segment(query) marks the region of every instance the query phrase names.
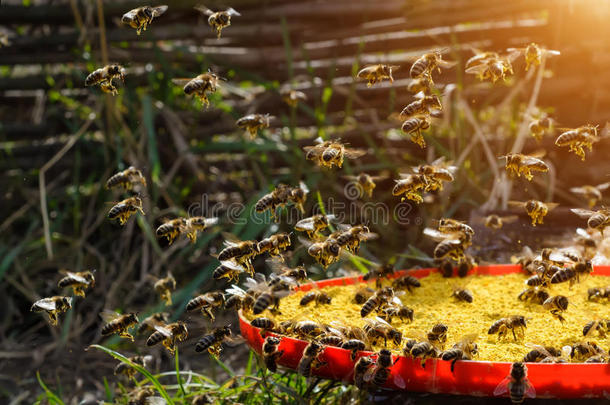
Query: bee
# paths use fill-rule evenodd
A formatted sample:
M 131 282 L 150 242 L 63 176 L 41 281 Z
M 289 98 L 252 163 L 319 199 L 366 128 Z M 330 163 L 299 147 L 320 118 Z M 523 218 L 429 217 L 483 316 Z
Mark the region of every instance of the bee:
M 361 389 L 364 387 L 365 383 L 364 377 L 368 369 L 374 364 L 373 360 L 369 357 L 360 357 L 355 364 L 354 369 L 354 384 L 357 388 Z
M 504 216 L 502 217 L 494 214 L 487 216 L 484 220 L 484 224 L 485 226 L 494 230 L 498 230 L 502 228 L 504 224 L 515 222 L 519 217 L 514 215 L 508 216 Z
M 294 268 L 288 267 L 283 263 L 283 259 L 278 257 L 279 258 L 272 258 L 266 261 L 277 276 L 277 279 L 282 280 L 288 279 L 293 280 L 298 284 L 298 282 L 302 282 L 308 279 L 308 275 L 306 270 L 304 266 L 298 266 Z
M 299 306 L 306 306 L 310 303 L 314 301 L 316 305 L 330 305 L 332 300 L 332 299 L 326 292 L 314 290 L 309 292 L 304 295 L 300 301 Z
M 459 277 L 466 277 L 470 271 L 476 267 L 477 265 L 475 258 L 465 253 L 457 262 L 457 273 Z
M 427 340 L 441 350 L 443 350 L 447 339 L 448 328 L 445 324 L 441 323 L 436 323 L 432 328 L 427 334 Z
M 440 261 L 445 259 L 450 258 L 457 262 L 460 262 L 464 256 L 464 251 L 465 247 L 462 241 L 455 239 L 446 239 L 438 243 L 433 252 L 434 259 Z
M 524 208 L 527 213 L 530 217 L 532 221 L 532 226 L 536 226 L 538 224 L 543 224 L 543 219 L 548 213 L 559 205 L 556 203 L 548 202 L 544 202 L 532 199 L 526 202 L 510 201 L 508 202 L 509 206 L 517 208 Z
M 598 230 L 603 237 L 603 230 L 610 224 L 610 210 L 606 208 L 602 208 L 596 211 L 575 208 L 570 210 L 580 217 L 587 219 L 587 224 L 589 228 Z
M 464 222 L 451 218 L 441 218 L 438 222 L 437 226 L 439 231 L 445 233 L 458 233 L 467 236 L 471 238 L 474 234 L 474 229 Z
M 391 324 L 394 317 L 398 317 L 401 321 L 409 323 L 413 321 L 414 315 L 414 311 L 410 308 L 401 304 L 392 303 L 383 307 L 378 310 L 379 317 L 384 320 Z
M 610 299 L 610 286 L 606 286 L 608 287 L 597 287 L 589 288 L 587 292 L 588 300 L 591 301 L 597 301 L 603 299 Z
M 264 239 L 259 242 L 257 247 L 259 254 L 267 252 L 272 256 L 279 256 L 281 252 L 287 249 L 291 244 L 290 235 L 287 233 L 278 233 Z
M 525 155 L 518 153 L 510 153 L 500 158 L 506 158 L 506 164 L 505 166 L 507 171 L 519 177 L 523 174 L 526 179 L 530 181 L 533 179 L 532 171 L 547 172 L 549 169 L 548 165 L 543 161 L 537 157 Z
M 495 396 L 501 395 L 508 391 L 511 399 L 512 404 L 521 404 L 526 396 L 530 398 L 535 398 L 535 390 L 527 378 L 527 366 L 522 362 L 516 362 L 512 364 L 509 375 L 501 381 L 494 391 Z
M 409 356 L 415 358 L 421 358 L 421 367 L 425 369 L 425 364 L 427 359 L 432 358 L 437 358 L 442 353 L 437 346 L 426 340 L 417 341 L 412 339 L 409 339 L 406 346 L 404 350 L 407 351 L 410 345 L 410 349 L 408 353 Z
M 170 272 L 166 277 L 158 280 L 154 283 L 154 289 L 160 297 L 161 301 L 165 301 L 165 305 L 168 306 L 172 304 L 171 294 L 174 289 L 175 291 L 176 285 L 176 280 Z
M 200 394 L 193 397 L 191 403 L 189 404 L 194 405 L 206 405 L 213 404 L 214 400 L 212 396 L 209 395 L 211 394 L 205 393 L 204 394 Z
M 487 58 L 480 63 L 466 69 L 465 72 L 469 74 L 475 74 L 477 78 L 482 81 L 489 79 L 494 83 L 500 79 L 506 80 L 507 75 L 513 75 L 514 73 L 511 61 L 512 62 L 516 57 L 516 55 L 507 55 L 509 56 L 491 57 Z
M 137 333 L 142 333 L 147 331 L 154 332 L 155 330 L 155 326 L 161 326 L 169 322 L 169 313 L 165 312 L 157 312 L 159 313 L 154 313 L 144 319 L 140 324 L 138 328 Z
M 142 204 L 142 199 L 138 196 L 133 196 L 128 198 L 121 201 L 113 206 L 109 211 L 107 216 L 110 220 L 114 220 L 118 219 L 120 226 L 124 225 L 131 216 L 139 211 L 143 215 L 145 215 Z
M 590 210 L 602 199 L 602 191 L 604 191 L 610 187 L 610 182 L 606 182 L 608 183 L 603 183 L 596 186 L 589 185 L 585 185 L 580 187 L 574 187 L 570 188 L 571 192 L 580 196 L 586 199 Z
M 522 361 L 525 362 L 553 362 L 554 359 L 560 359 L 563 355 L 561 351 L 551 346 L 545 346 L 537 345 L 526 343 L 526 346 L 531 349 L 524 357 Z M 567 346 L 570 350 L 571 350 L 571 347 Z
M 476 342 L 478 335 L 476 334 L 471 334 L 463 337 L 458 342 L 454 344 L 452 348 L 445 351 L 440 355 L 440 358 L 445 361 L 451 361 L 451 371 L 454 372 L 455 363 L 459 360 L 471 360 L 478 355 L 478 346 Z
M 515 341 L 524 337 L 525 331 L 527 327 L 527 321 L 525 317 L 520 315 L 513 315 L 506 318 L 502 318 L 494 322 L 489 329 L 488 332 L 489 335 L 497 333 L 499 340 L 506 336 L 510 330 L 513 335 Z
M 385 348 L 389 339 L 395 346 L 399 346 L 402 340 L 402 333 L 380 317 L 376 317 L 373 319 L 365 319 L 365 325 L 363 328 L 366 337 L 372 344 L 377 345 L 379 340 L 383 340 Z
M 359 305 L 363 305 L 375 292 L 375 290 L 369 287 L 364 287 L 357 290 L 354 296 L 354 302 Z
M 540 305 L 542 305 L 549 297 L 549 293 L 545 289 L 536 287 L 531 289 L 531 287 L 525 289 L 518 295 L 518 299 L 521 301 L 534 303 Z
M 552 132 L 554 125 L 554 120 L 546 115 L 545 114 L 537 118 L 532 118 L 529 124 L 529 129 L 531 134 L 537 141 L 541 141 L 544 135 L 548 133 Z
M 216 93 L 219 84 L 219 80 L 223 80 L 216 73 L 209 71 L 199 75 L 191 79 L 175 78 L 171 81 L 176 85 L 183 86 L 183 90 L 186 95 L 193 95 L 199 99 L 206 107 L 209 105 L 208 93 Z
M 357 339 L 348 339 L 342 341 L 339 347 L 351 351 L 350 357 L 352 361 L 355 361 L 358 351 L 362 351 L 367 349 L 368 345 L 363 340 Z
M 255 298 L 251 293 L 247 292 L 235 285 L 233 285 L 228 289 L 226 290 L 225 309 L 231 309 L 233 308 L 237 310 L 242 309 L 245 311 L 251 311 L 254 304 Z
M 474 232 L 470 226 L 459 221 L 447 219 L 442 219 L 439 223 L 438 230 L 430 228 L 424 228 L 423 234 L 439 242 L 434 251 L 434 257 L 438 262 L 449 257 L 458 262 L 464 259 L 464 250 L 471 245 Z
M 114 86 L 113 81 L 116 78 L 120 79 L 124 83 L 126 70 L 121 65 L 106 65 L 108 66 L 95 70 L 86 77 L 85 82 L 85 86 L 90 86 L 99 85 L 103 92 L 117 95 L 119 90 Z
M 428 96 L 424 96 L 414 101 L 409 104 L 401 111 L 400 116 L 401 119 L 406 119 L 415 116 L 426 115 L 430 115 L 430 110 L 442 110 L 442 105 L 440 99 L 435 95 Z
M 443 259 L 437 260 L 434 261 L 439 271 L 442 275 L 443 277 L 448 278 L 453 276 L 454 266 L 451 260 L 447 258 Z
M 201 232 L 218 223 L 219 219 L 215 217 L 211 218 L 206 218 L 201 216 L 189 217 L 191 218 L 186 219 L 186 223 L 184 227 L 184 232 L 191 243 L 195 243 L 197 239 L 198 232 Z
M 363 378 L 365 382 L 369 382 L 378 387 L 384 386 L 391 376 L 391 368 L 399 359 L 393 360 L 391 352 L 386 349 L 382 349 L 377 353 L 377 357 L 373 367 L 369 368 L 366 372 Z M 400 388 L 405 388 L 406 386 L 403 378 L 399 375 L 394 375 L 393 382 Z
M 539 66 L 544 55 L 545 56 L 549 56 L 560 55 L 560 52 L 555 50 L 550 50 L 542 48 L 537 44 L 532 42 L 524 48 L 508 48 L 507 51 L 511 53 L 515 53 L 519 55 L 523 54 L 525 56 L 526 66 L 525 70 L 527 71 L 530 66 Z
M 610 319 L 603 319 L 601 320 L 591 321 L 586 324 L 583 328 L 583 336 L 588 336 L 592 335 L 596 330 L 601 338 L 605 338 L 606 334 L 610 332 Z
M 190 312 L 191 311 L 200 310 L 203 315 L 208 317 L 212 323 L 216 319 L 212 310 L 215 308 L 219 308 L 225 303 L 224 296 L 221 291 L 213 291 L 198 296 L 190 300 L 186 305 L 186 310 Z
M 226 325 L 226 326 L 219 328 L 214 329 L 211 333 L 204 336 L 196 343 L 195 350 L 197 352 L 202 352 L 206 350 L 213 356 L 217 358 L 220 356 L 222 348 L 222 343 L 231 337 L 232 333 L 230 329 L 230 325 Z
M 349 226 L 341 227 L 345 230 L 338 231 L 330 235 L 329 238 L 336 239 L 337 243 L 343 248 L 354 254 L 357 254 L 361 243 L 365 241 L 377 238 L 377 234 L 370 232 L 369 228 L 365 225 Z
M 115 174 L 108 179 L 105 185 L 106 189 L 112 189 L 118 187 L 128 191 L 133 189 L 136 184 L 140 184 L 146 188 L 146 179 L 141 171 L 130 165 L 130 167 L 122 171 Z
M 603 354 L 605 351 L 594 342 L 590 341 L 584 342 L 584 341 L 573 344 L 571 348 L 571 359 L 578 361 L 582 361 L 597 355 Z
M 297 106 L 299 102 L 303 102 L 307 101 L 307 97 L 304 92 L 292 89 L 283 89 L 280 93 L 283 101 L 291 107 L 294 108 Z
M 326 141 L 313 146 L 308 146 L 302 147 L 306 154 L 306 159 L 314 161 L 319 165 L 324 167 L 331 168 L 334 166 L 341 168 L 345 158 L 352 159 L 356 159 L 366 154 L 366 150 L 354 149 L 348 148 L 346 144 L 341 143 L 339 139 L 336 141 Z
M 565 282 L 569 280 L 570 286 L 571 286 L 578 281 L 578 274 L 573 268 L 569 267 L 565 267 L 560 269 L 553 274 L 550 280 L 551 284 L 556 284 Z
M 31 308 L 31 311 L 36 312 L 46 312 L 50 321 L 51 325 L 56 326 L 58 323 L 58 314 L 65 312 L 72 307 L 72 298 L 64 296 L 52 296 L 54 297 L 44 298 L 39 300 L 34 303 Z
M 124 375 L 135 382 L 135 377 L 137 370 L 126 363 L 121 362 L 115 366 L 114 371 L 114 375 Z M 130 362 L 138 365 L 144 368 L 148 368 L 153 359 L 152 355 L 147 355 L 145 356 L 133 356 L 128 358 Z
M 578 156 L 584 161 L 586 157 L 585 152 L 585 148 L 592 152 L 592 145 L 599 140 L 597 133 L 597 126 L 586 125 L 578 128 L 570 129 L 562 129 L 566 131 L 562 133 L 556 138 L 555 144 L 558 146 L 568 146 L 570 152 L 574 152 Z
M 423 198 L 420 193 L 420 191 L 425 189 L 428 183 L 423 175 L 417 174 L 400 174 L 401 178 L 400 180 L 395 180 L 396 183 L 392 191 L 393 196 L 398 196 L 405 194 L 401 199 L 401 202 L 408 199 L 417 203 L 423 203 Z
M 380 308 L 385 305 L 391 302 L 395 295 L 394 289 L 391 287 L 383 287 L 385 288 L 378 289 L 364 304 L 361 309 L 361 317 L 366 317 L 375 310 Z
M 432 72 L 436 70 L 440 73 L 441 71 L 441 67 L 446 68 L 450 68 L 454 66 L 457 62 L 451 62 L 443 60 L 441 51 L 437 51 L 426 53 L 417 59 L 413 64 L 410 69 L 410 76 L 414 79 L 419 78 L 427 74 L 431 75 Z
M 122 22 L 137 30 L 137 35 L 141 35 L 140 34 L 143 29 L 145 31 L 148 25 L 152 23 L 154 17 L 157 17 L 163 14 L 169 7 L 165 5 L 155 7 L 147 6 L 141 7 L 131 10 L 123 15 L 121 20 Z
M 108 336 L 116 333 L 121 337 L 134 341 L 134 337 L 128 332 L 129 328 L 139 323 L 136 313 L 128 313 L 120 315 L 120 314 L 110 311 L 105 311 L 100 314 L 105 323 L 101 329 L 102 336 Z
M 392 287 L 396 290 L 401 290 L 406 289 L 411 293 L 413 289 L 421 287 L 420 281 L 416 277 L 408 275 L 404 275 L 396 279 L 392 282 Z
M 223 261 L 213 272 L 213 278 L 217 280 L 224 278 L 229 282 L 235 281 L 236 283 L 239 279 L 239 276 L 246 270 L 241 266 L 231 261 Z
M 374 190 L 376 187 L 376 182 L 383 180 L 388 176 L 372 176 L 366 173 L 361 173 L 356 176 L 343 176 L 343 178 L 352 182 L 358 187 L 359 191 L 359 196 L 363 196 L 365 195 L 371 198 Z
M 261 333 L 262 337 L 268 331 L 269 331 L 273 330 L 277 328 L 277 326 L 276 322 L 269 318 L 265 317 L 259 317 L 252 320 L 251 323 L 252 326 L 261 329 L 260 333 Z
M 185 323 L 180 321 L 163 326 L 155 325 L 155 331 L 147 338 L 146 345 L 150 347 L 160 343 L 173 355 L 174 355 L 176 348 L 176 343 L 186 340 L 188 336 L 188 331 Z
M 556 296 L 550 297 L 542 304 L 544 309 L 549 310 L 552 316 L 559 320 L 561 323 L 565 322 L 565 318 L 560 314 L 568 309 L 569 301 L 567 297 L 562 295 L 558 295 Z
M 483 64 L 490 59 L 499 59 L 500 57 L 497 52 L 489 51 L 482 51 L 475 48 L 471 48 L 474 55 L 466 61 L 465 65 L 465 69 L 469 69 L 469 68 Z
M 610 356 L 606 353 L 599 353 L 599 354 L 591 356 L 584 361 L 584 363 L 605 363 L 610 362 Z
M 281 339 L 273 336 L 269 336 L 265 338 L 262 348 L 263 361 L 267 369 L 272 372 L 277 372 L 277 362 L 281 357 L 284 353 L 284 350 L 278 350 L 278 347 L 281 342 Z
M 202 5 L 194 7 L 199 11 L 208 17 L 208 23 L 217 33 L 217 38 L 220 39 L 222 30 L 223 29 L 231 25 L 231 17 L 238 16 L 242 16 L 236 10 L 230 7 L 224 11 L 217 11 L 215 12 L 204 6 Z
M 157 238 L 165 238 L 170 246 L 176 238 L 185 231 L 187 223 L 187 219 L 183 218 L 177 218 L 172 220 L 167 220 L 156 229 L 156 234 Z
M 254 257 L 259 254 L 258 242 L 254 240 L 242 241 L 234 241 L 225 240 L 224 244 L 226 246 L 218 255 L 218 260 L 221 262 L 232 260 L 237 264 L 243 266 L 252 276 L 254 273 L 254 269 L 251 260 Z
M 303 320 L 294 324 L 292 328 L 293 333 L 300 338 L 305 339 L 311 339 L 316 338 L 326 332 L 328 328 L 324 325 L 315 322 L 310 320 Z
M 11 43 L 9 39 L 9 36 L 4 32 L 0 32 L 0 48 L 5 47 L 7 47 L 11 45 Z
M 263 312 L 272 305 L 271 312 L 279 312 L 280 299 L 290 293 L 290 287 L 280 283 L 279 283 L 273 286 L 259 285 L 257 287 L 260 291 L 254 302 L 252 312 L 257 315 Z
M 452 297 L 456 298 L 459 301 L 467 302 L 468 303 L 472 303 L 473 301 L 473 295 L 471 291 L 462 287 L 454 286 L 452 294 Z
M 447 163 L 443 156 L 429 164 L 423 164 L 413 168 L 414 172 L 423 176 L 426 183 L 425 191 L 430 191 L 443 190 L 443 182 L 450 182 L 455 180 L 453 174 L 457 170 L 457 166 L 452 166 Z
M 410 93 L 415 94 L 422 92 L 425 95 L 430 95 L 434 86 L 431 76 L 430 72 L 426 72 L 419 77 L 411 80 L 408 85 L 407 89 Z
M 406 134 L 410 135 L 411 141 L 419 146 L 423 149 L 427 146 L 424 138 L 422 132 L 430 128 L 431 123 L 431 119 L 429 115 L 420 115 L 418 116 L 412 117 L 406 120 L 402 123 L 401 130 Z
M 295 225 L 295 230 L 303 232 L 307 232 L 309 238 L 312 239 L 322 231 L 328 227 L 332 221 L 333 221 L 337 218 L 333 215 L 327 215 L 318 214 L 298 221 Z
M 297 369 L 298 373 L 306 377 L 311 376 L 311 371 L 324 366 L 328 363 L 320 359 L 326 347 L 316 342 L 312 341 L 306 346 L 304 350 L 301 358 L 298 364 Z
M 70 287 L 73 289 L 73 293 L 78 296 L 85 297 L 85 290 L 89 288 L 93 288 L 95 285 L 95 278 L 94 276 L 95 270 L 78 272 L 75 273 L 71 272 L 65 272 L 66 275 L 58 281 L 58 287 L 61 288 Z
M 307 250 L 308 254 L 312 257 L 322 266 L 326 269 L 331 264 L 337 261 L 342 251 L 341 245 L 338 243 L 336 239 L 328 237 L 326 240 L 313 243 L 302 238 L 298 238 L 308 248 Z
M 236 125 L 240 128 L 246 129 L 250 135 L 253 140 L 259 131 L 270 127 L 270 121 L 273 117 L 268 114 L 250 114 L 240 118 L 236 121 Z
M 357 74 L 357 78 L 363 80 L 367 80 L 367 87 L 371 87 L 378 82 L 388 79 L 392 84 L 394 80 L 393 75 L 393 71 L 399 70 L 399 66 L 382 64 L 377 64 L 375 65 L 368 66 L 360 70 Z
M 159 404 L 165 401 L 162 397 L 155 396 L 156 391 L 152 387 L 148 387 L 138 386 L 128 393 L 128 405 L 146 405 Z

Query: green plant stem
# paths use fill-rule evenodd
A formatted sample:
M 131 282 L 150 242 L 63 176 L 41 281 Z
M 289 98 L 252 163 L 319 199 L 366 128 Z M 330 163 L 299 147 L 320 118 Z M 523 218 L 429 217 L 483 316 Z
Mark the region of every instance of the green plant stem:
M 180 374 L 179 363 L 179 350 L 177 346 L 175 349 L 175 361 L 176 377 L 183 397 L 187 396 L 186 395 L 186 392 L 184 388 Z

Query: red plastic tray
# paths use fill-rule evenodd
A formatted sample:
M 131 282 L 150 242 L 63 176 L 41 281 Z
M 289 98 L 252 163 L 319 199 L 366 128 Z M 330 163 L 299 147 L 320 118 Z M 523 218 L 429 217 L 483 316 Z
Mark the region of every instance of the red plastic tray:
M 450 371 L 450 362 L 434 359 L 427 359 L 425 368 L 421 367 L 420 360 L 399 356 L 399 359 L 392 368 L 392 376 L 399 374 L 406 384 L 405 390 L 422 392 L 480 396 L 493 396 L 494 389 L 509 374 L 511 363 L 505 362 L 470 361 L 458 361 L 455 365 L 455 372 Z M 579 363 L 553 364 L 528 363 L 528 377 L 536 392 L 538 398 L 610 398 L 610 364 L 585 364 Z M 350 358 L 350 351 L 335 347 L 327 347 L 320 359 L 328 364 L 312 372 L 317 376 L 352 383 L 354 363 Z M 277 363 L 288 368 L 295 369 L 308 342 L 284 336 L 279 347 L 285 353 Z M 264 339 L 259 330 L 251 325 L 239 312 L 241 333 L 253 350 L 260 354 Z M 522 271 L 519 265 L 476 266 L 469 274 L 500 275 Z M 362 282 L 362 276 L 323 280 L 316 283 L 320 287 L 346 285 Z M 438 269 L 419 269 L 398 272 L 397 276 L 407 273 L 419 278 L 427 276 Z M 610 276 L 610 266 L 596 266 L 593 272 L 597 275 Z M 399 390 L 390 376 L 384 388 Z M 311 283 L 299 287 L 304 291 L 312 289 Z M 368 356 L 372 352 L 359 352 L 357 357 Z

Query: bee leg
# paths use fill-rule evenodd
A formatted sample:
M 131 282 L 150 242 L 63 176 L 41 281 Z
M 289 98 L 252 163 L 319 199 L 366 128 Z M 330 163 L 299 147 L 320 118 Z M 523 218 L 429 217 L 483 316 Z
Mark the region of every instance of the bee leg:
M 48 312 L 49 322 L 50 320 L 51 325 L 56 326 L 58 323 L 58 318 L 56 313 L 54 312 Z

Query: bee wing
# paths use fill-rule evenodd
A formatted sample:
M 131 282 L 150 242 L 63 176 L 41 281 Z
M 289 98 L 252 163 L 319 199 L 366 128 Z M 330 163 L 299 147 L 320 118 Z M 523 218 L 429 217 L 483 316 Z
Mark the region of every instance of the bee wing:
M 495 389 L 493 393 L 494 396 L 498 396 L 503 394 L 507 392 L 509 384 L 512 380 L 510 374 L 504 378 L 498 385 Z
M 375 366 L 370 366 L 366 371 L 363 377 L 364 381 L 366 382 L 370 382 L 375 374 L 376 368 Z
M 243 272 L 247 270 L 242 266 L 238 264 L 233 261 L 228 260 L 226 261 L 221 261 L 221 265 L 222 265 L 232 270 L 237 271 Z
M 568 358 L 571 356 L 572 350 L 572 346 L 568 345 L 561 347 L 562 358 Z
M 48 311 L 54 311 L 56 308 L 56 301 L 51 298 L 44 298 L 42 299 L 37 301 L 33 304 L 32 308 L 36 307 L 37 308 Z
M 345 175 L 341 176 L 343 179 L 351 181 L 357 181 L 358 177 L 357 176 L 349 175 Z
M 300 181 L 299 184 L 299 188 L 301 188 L 306 194 L 310 191 L 306 184 L 302 181 Z
M 474 66 L 473 66 L 465 70 L 466 73 L 471 74 L 480 74 L 486 71 L 488 68 L 486 64 L 479 64 Z
M 172 332 L 167 328 L 166 329 L 165 325 L 155 325 L 154 327 L 155 331 L 160 332 L 163 336 L 167 337 L 171 337 L 172 336 Z
M 523 165 L 530 166 L 528 165 L 533 165 L 541 163 L 545 163 L 542 160 L 536 157 L 532 156 L 526 156 L 523 160 Z
M 369 66 L 365 67 L 359 71 L 358 70 L 357 77 L 360 78 L 366 78 L 375 71 L 376 71 L 379 65 L 371 65 L 373 66 Z
M 585 194 L 587 191 L 588 190 L 584 187 L 573 187 L 569 189 L 570 191 L 571 192 L 575 194 Z
M 581 237 L 584 238 L 591 238 L 591 235 L 585 229 L 581 228 L 577 228 L 576 230 L 576 234 Z
M 524 381 L 524 383 L 526 387 L 525 396 L 532 399 L 536 397 L 536 393 L 535 389 L 528 379 L 526 378 Z
M 454 67 L 457 63 L 456 61 L 450 61 L 442 60 L 442 59 L 437 61 L 437 65 L 444 68 L 450 68 Z
M 354 159 L 362 156 L 366 154 L 366 152 L 365 150 L 357 149 L 346 149 L 344 153 L 344 156 L 347 158 Z
M 588 219 L 588 218 L 596 213 L 597 212 L 589 210 L 577 208 L 574 208 L 570 210 L 572 211 L 572 212 L 582 218 Z
M 303 237 L 298 237 L 298 239 L 302 245 L 303 243 L 303 245 L 308 248 L 315 243 Z
M 205 218 L 204 222 L 206 227 L 218 224 L 219 220 L 219 218 L 217 217 L 213 217 L 209 218 Z
M 406 388 L 406 384 L 404 379 L 403 378 L 400 374 L 395 374 L 393 377 L 393 381 L 396 386 L 402 389 Z
M 155 7 L 152 9 L 152 13 L 154 17 L 157 17 L 161 15 L 167 11 L 168 7 L 167 5 L 163 5 Z
M 211 16 L 215 12 L 203 5 L 197 5 L 199 6 L 195 6 L 194 9 L 202 13 L 207 16 Z
M 507 48 L 506 51 L 510 53 L 523 53 L 525 52 L 525 48 Z
M 234 9 L 230 7 L 225 11 L 231 16 L 241 16 L 241 14 Z
M 193 79 L 189 78 L 174 78 L 170 81 L 172 81 L 172 83 L 178 86 L 183 87 Z
M 236 296 L 245 297 L 247 294 L 245 290 L 236 285 L 232 285 L 231 287 L 225 290 L 226 293 L 232 295 Z
M 127 22 L 127 23 L 134 19 L 138 11 L 138 9 L 134 9 L 129 11 L 122 16 L 122 22 Z
M 557 56 L 561 54 L 561 52 L 556 50 L 550 50 L 546 49 L 542 51 L 544 52 L 544 53 L 551 56 Z
M 526 202 L 514 201 L 510 200 L 512 201 L 508 201 L 508 206 L 510 207 L 517 208 L 521 208 L 525 207 Z
M 610 182 L 606 182 L 608 183 L 603 183 L 596 186 L 597 189 L 601 191 L 608 189 L 610 186 Z
M 380 175 L 376 176 L 371 176 L 371 179 L 375 182 L 383 180 L 388 178 L 390 176 L 386 175 Z
M 295 225 L 295 229 L 297 230 L 308 231 L 313 231 L 314 229 L 314 223 L 313 218 L 309 217 L 311 218 L 306 218 L 297 222 Z
M 448 239 L 451 235 L 444 233 L 432 228 L 426 228 L 424 229 L 423 234 L 431 238 L 436 241 L 442 241 Z
M 103 310 L 100 314 L 100 316 L 104 322 L 108 323 L 121 316 L 122 315 L 114 311 L 108 310 Z

